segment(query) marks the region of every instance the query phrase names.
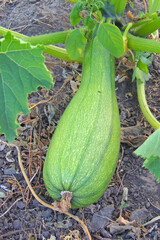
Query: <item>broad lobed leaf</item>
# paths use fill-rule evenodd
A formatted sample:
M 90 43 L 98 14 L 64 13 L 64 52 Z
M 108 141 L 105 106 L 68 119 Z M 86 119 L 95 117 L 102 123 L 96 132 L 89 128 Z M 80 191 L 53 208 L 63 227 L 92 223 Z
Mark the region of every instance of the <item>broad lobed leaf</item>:
M 29 111 L 27 100 L 28 94 L 29 94 L 37 90 L 38 87 L 46 87 L 48 90 L 52 85 L 52 78 L 49 72 L 44 64 L 44 57 L 42 54 L 43 46 L 38 46 L 34 47 L 27 43 L 21 41 L 12 36 L 12 35 L 9 31 L 4 38 L 0 40 L 0 133 L 4 134 L 6 138 L 11 143 L 15 138 L 17 134 L 17 129 L 19 126 L 17 122 L 17 115 L 20 113 L 27 114 Z

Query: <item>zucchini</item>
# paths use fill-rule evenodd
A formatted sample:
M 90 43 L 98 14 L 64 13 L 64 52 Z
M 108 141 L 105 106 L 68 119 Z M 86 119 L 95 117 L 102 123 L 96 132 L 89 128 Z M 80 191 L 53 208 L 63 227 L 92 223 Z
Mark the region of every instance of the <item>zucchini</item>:
M 114 57 L 101 45 L 96 36 L 94 39 L 90 40 L 86 48 L 84 56 L 82 72 L 82 81 L 79 90 L 73 98 L 62 116 L 51 141 L 47 154 L 44 165 L 43 175 L 46 188 L 52 198 L 59 201 L 61 198 L 61 192 L 68 191 L 72 193 L 71 207 L 74 208 L 84 207 L 96 201 L 102 196 L 114 173 L 119 153 L 120 139 L 120 125 L 119 114 L 115 92 L 115 64 Z

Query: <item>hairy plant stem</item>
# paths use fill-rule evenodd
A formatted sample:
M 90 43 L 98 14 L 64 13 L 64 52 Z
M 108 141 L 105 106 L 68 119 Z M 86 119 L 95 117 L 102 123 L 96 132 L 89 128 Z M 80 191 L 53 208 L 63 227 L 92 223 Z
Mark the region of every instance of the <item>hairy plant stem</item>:
M 142 52 L 142 51 L 154 53 L 160 54 L 160 42 L 150 39 L 145 39 L 140 37 L 136 37 L 134 36 L 129 33 L 127 34 L 128 44 L 128 48 L 129 48 L 136 51 Z
M 124 49 L 125 53 L 127 53 L 128 47 L 128 41 L 127 36 L 128 32 L 132 26 L 134 24 L 130 23 L 128 24 L 127 24 L 126 28 L 123 34 L 123 41 Z
M 50 55 L 63 60 L 70 62 L 75 62 L 71 59 L 70 59 L 67 53 L 66 49 L 60 48 L 56 46 L 51 45 L 47 45 L 46 47 L 45 45 L 43 52 Z M 81 57 L 77 59 L 76 62 L 82 63 L 82 59 L 84 58 Z
M 4 37 L 9 30 L 14 36 L 19 38 L 23 40 L 28 42 L 33 45 L 41 44 L 45 45 L 61 43 L 64 43 L 67 37 L 73 30 L 69 30 L 65 31 L 50 33 L 48 34 L 38 35 L 30 37 L 27 36 L 14 31 L 8 29 L 3 27 L 0 27 L 0 35 Z
M 29 38 L 29 42 L 33 45 L 40 44 L 46 45 L 50 44 L 65 43 L 67 36 L 74 30 L 68 30 L 66 31 L 57 32 L 53 33 L 45 34 L 43 35 L 33 36 Z
M 7 143 L 7 142 L 0 140 L 0 143 L 3 143 L 10 147 L 12 147 L 16 148 L 18 155 L 18 160 L 20 168 L 27 184 L 31 192 L 38 202 L 40 203 L 46 207 L 47 207 L 55 211 L 58 211 L 55 207 L 45 202 L 41 199 L 38 196 L 35 192 L 31 185 L 31 184 L 26 174 L 22 163 L 20 151 L 18 147 L 16 145 Z M 65 212 L 65 214 L 69 216 L 70 217 L 71 217 L 80 223 L 86 235 L 88 236 L 89 240 L 93 240 L 92 239 L 89 232 L 87 227 L 82 220 L 68 212 Z
M 155 129 L 156 129 L 160 128 L 160 121 L 159 123 L 155 117 L 154 117 L 149 108 L 146 100 L 145 91 L 145 85 L 144 81 L 143 81 L 139 78 L 137 78 L 137 94 L 140 107 L 143 114 L 146 119 L 151 125 Z

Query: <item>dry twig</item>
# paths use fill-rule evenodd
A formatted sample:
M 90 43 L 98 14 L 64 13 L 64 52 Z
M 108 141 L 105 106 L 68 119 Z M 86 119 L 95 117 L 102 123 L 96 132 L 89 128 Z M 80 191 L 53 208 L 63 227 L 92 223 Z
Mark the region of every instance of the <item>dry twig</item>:
M 0 214 L 0 218 L 7 214 L 10 210 L 16 203 L 22 199 L 22 197 L 18 198 L 5 212 L 1 215 Z

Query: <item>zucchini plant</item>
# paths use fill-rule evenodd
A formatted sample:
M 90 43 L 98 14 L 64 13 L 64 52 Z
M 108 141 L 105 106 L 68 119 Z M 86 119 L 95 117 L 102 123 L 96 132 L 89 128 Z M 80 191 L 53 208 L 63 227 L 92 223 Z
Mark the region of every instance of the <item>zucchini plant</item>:
M 36 91 L 39 86 L 49 88 L 53 86 L 51 76 L 44 63 L 44 57 L 41 53 L 45 53 L 66 61 L 78 62 L 82 63 L 82 82 L 78 91 L 71 101 L 64 113 L 60 121 L 51 141 L 44 165 L 44 170 L 43 174 L 46 187 L 49 193 L 55 200 L 66 199 L 71 199 L 71 208 L 83 207 L 97 201 L 99 197 L 103 194 L 114 173 L 118 157 L 120 141 L 120 123 L 116 97 L 115 92 L 115 58 L 123 57 L 127 52 L 131 53 L 132 59 L 135 63 L 135 67 L 133 71 L 133 80 L 136 79 L 137 83 L 137 93 L 140 107 L 146 119 L 156 130 L 154 134 L 138 149 L 134 152 L 147 159 L 143 165 L 153 172 L 160 183 L 160 124 L 150 111 L 145 98 L 145 82 L 149 77 L 148 65 L 150 64 L 147 53 L 155 53 L 160 54 L 160 43 L 156 40 L 160 23 L 160 5 L 159 0 L 148 0 L 148 9 L 145 13 L 141 12 L 136 16 L 131 15 L 129 22 L 125 23 L 123 16 L 124 11 L 127 4 L 133 5 L 132 1 L 122 0 L 69 0 L 75 3 L 70 14 L 70 21 L 74 28 L 70 30 L 42 35 L 29 37 L 2 27 L 0 27 L 0 77 L 0 133 L 5 135 L 6 140 L 11 142 L 16 138 L 18 125 L 16 116 L 20 113 L 27 114 L 29 110 L 27 103 L 27 98 L 29 93 Z M 55 46 L 58 43 L 65 43 L 66 49 Z

